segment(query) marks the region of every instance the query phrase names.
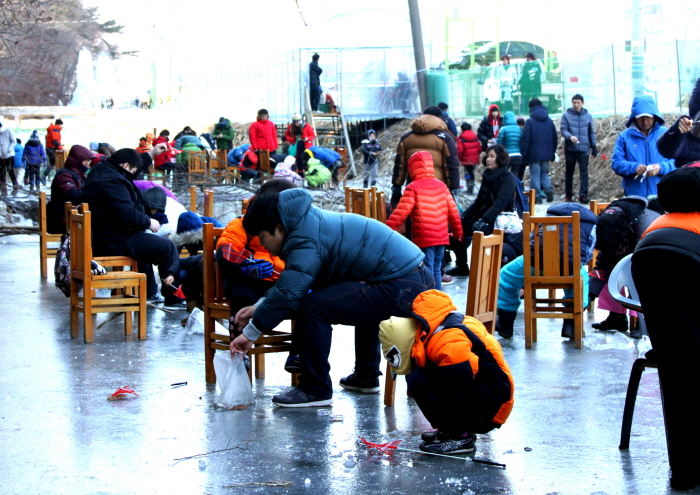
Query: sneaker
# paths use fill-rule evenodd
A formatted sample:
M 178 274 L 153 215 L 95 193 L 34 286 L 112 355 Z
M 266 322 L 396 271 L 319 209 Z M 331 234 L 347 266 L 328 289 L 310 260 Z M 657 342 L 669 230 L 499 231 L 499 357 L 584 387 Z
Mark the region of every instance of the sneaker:
M 435 443 L 429 443 L 425 442 L 420 445 L 420 450 L 430 453 L 446 455 L 453 455 L 473 452 L 476 438 L 476 435 L 467 432 L 466 436 L 459 435 L 457 436 L 453 436 L 449 439 L 441 439 L 442 441 Z
M 580 195 L 579 200 L 580 204 L 589 204 L 590 201 L 589 200 L 587 196 Z
M 442 285 L 447 285 L 452 284 L 454 283 L 454 279 L 452 276 L 445 274 L 446 275 L 442 275 L 441 280 Z
M 183 300 L 180 300 L 180 301 L 168 303 L 165 303 L 163 307 L 166 309 L 174 310 L 175 311 L 182 310 L 187 311 L 187 302 Z
M 160 303 L 164 302 L 164 298 L 161 294 L 157 293 L 147 298 L 148 303 L 149 302 L 156 303 Z
M 610 312 L 607 318 L 601 322 L 592 324 L 592 328 L 593 328 L 599 331 L 608 331 L 610 330 L 615 331 L 626 332 L 628 328 L 627 316 L 624 314 Z
M 561 333 L 561 337 L 564 338 L 575 339 L 575 325 L 573 319 L 564 319 L 563 321 Z
M 538 195 L 535 199 L 535 203 L 536 205 L 540 205 L 543 204 L 542 198 L 539 196 Z
M 287 359 L 284 368 L 286 372 L 293 373 L 300 373 L 301 371 L 300 360 L 299 355 L 290 355 Z
M 332 398 L 324 399 L 308 394 L 298 388 L 294 388 L 279 395 L 275 395 L 272 399 L 273 404 L 282 407 L 298 408 L 303 407 L 318 407 L 327 406 L 333 403 Z
M 553 190 L 546 190 L 545 193 L 547 202 L 552 202 L 554 198 L 554 194 Z
M 470 270 L 468 265 L 462 266 L 457 266 L 445 271 L 445 274 L 454 277 L 466 277 L 470 275 Z
M 566 195 L 565 201 L 568 202 L 572 202 L 573 200 L 572 195 Z
M 425 443 L 436 443 L 441 441 L 445 437 L 445 433 L 438 430 L 425 431 L 427 432 L 422 433 L 421 438 Z
M 346 389 L 356 391 L 367 394 L 379 393 L 380 389 L 379 384 L 379 379 L 376 377 L 363 382 L 358 379 L 354 373 L 340 379 L 340 386 Z

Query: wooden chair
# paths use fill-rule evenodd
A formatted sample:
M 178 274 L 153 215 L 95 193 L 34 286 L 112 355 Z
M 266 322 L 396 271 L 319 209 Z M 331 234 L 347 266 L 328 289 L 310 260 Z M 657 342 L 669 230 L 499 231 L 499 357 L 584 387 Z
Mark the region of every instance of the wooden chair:
M 188 160 L 188 179 L 192 182 L 204 182 L 208 174 L 207 165 L 207 154 L 205 151 L 193 152 L 195 151 L 188 152 L 187 158 Z
M 204 195 L 203 216 L 213 218 L 214 204 L 214 190 L 205 190 Z
M 529 213 L 524 213 L 524 232 L 534 231 L 534 260 L 527 254 L 531 252 L 529 236 L 523 236 L 525 298 L 525 338 L 526 348 L 530 348 L 537 339 L 537 327 L 536 323 L 538 318 L 561 318 L 574 320 L 574 330 L 575 348 L 580 349 L 582 345 L 583 319 L 583 303 L 582 299 L 583 281 L 580 271 L 581 264 L 580 212 L 574 212 L 571 217 L 548 216 L 544 217 L 530 217 Z M 552 297 L 546 298 L 537 298 L 536 293 L 537 289 L 573 289 L 573 299 Z M 571 251 L 573 263 L 571 268 L 569 261 Z M 574 235 L 567 235 L 570 227 Z M 566 306 L 555 306 L 555 304 L 566 304 Z
M 220 266 L 215 263 L 215 250 L 216 244 L 224 229 L 215 227 L 210 223 L 205 223 L 203 227 L 204 312 L 205 375 L 207 383 L 216 383 L 216 376 L 213 361 L 215 351 L 229 352 L 230 335 L 216 332 L 215 320 L 219 319 L 228 320 L 230 315 L 230 305 L 224 294 L 223 287 L 223 274 Z M 258 339 L 248 353 L 251 358 L 251 369 L 248 373 L 252 380 L 253 371 L 256 378 L 265 378 L 265 365 L 264 354 L 275 352 L 289 352 L 291 344 L 292 333 L 274 330 L 269 334 L 263 335 Z M 292 385 L 296 385 L 298 378 L 298 374 L 292 374 Z
M 484 236 L 483 232 L 475 232 L 473 238 L 470 265 L 471 270 L 468 285 L 466 309 L 466 315 L 474 317 L 484 324 L 489 333 L 493 334 L 495 329 L 497 307 L 504 232 L 496 228 L 492 235 Z
M 371 189 L 353 189 L 346 186 L 345 188 L 346 210 L 347 213 L 355 213 L 372 219 L 372 205 L 370 195 Z
M 228 150 L 215 150 L 209 160 L 209 169 L 212 176 L 218 183 L 220 183 L 228 179 L 228 169 L 227 160 Z
M 62 235 L 60 234 L 50 234 L 47 232 L 46 193 L 42 191 L 39 194 L 39 213 L 38 217 L 39 221 L 40 249 L 40 269 L 42 278 L 48 278 L 48 259 L 55 259 L 59 246 L 49 247 L 49 243 L 60 243 Z
M 197 211 L 197 190 L 196 186 L 189 186 L 188 190 L 189 192 L 190 205 L 189 206 L 189 211 L 192 212 L 196 213 Z
M 590 210 L 597 216 L 605 210 L 611 203 L 605 203 L 599 202 L 595 200 L 590 200 Z M 587 263 L 588 269 L 588 273 L 592 273 L 594 269 L 597 257 L 598 251 L 594 249 L 592 259 Z M 587 309 L 589 313 L 593 313 L 595 310 L 595 300 L 590 301 Z
M 56 150 L 54 151 L 55 159 L 55 170 L 57 171 L 63 168 L 64 167 L 68 152 L 64 149 L 61 150 Z
M 274 173 L 271 167 L 270 158 L 270 150 L 259 150 L 259 156 L 258 154 L 259 162 L 259 171 L 265 174 L 272 175 L 270 174 Z
M 529 212 L 531 216 L 535 216 L 536 195 L 536 191 L 534 189 L 530 189 L 527 194 L 529 208 Z
M 124 331 L 127 336 L 132 334 L 133 311 L 139 312 L 138 325 L 138 339 L 146 339 L 146 275 L 138 273 L 136 261 L 126 256 L 93 257 L 91 238 L 91 214 L 86 203 L 77 208 L 72 209 L 70 215 L 71 251 L 71 280 L 70 297 L 71 319 L 71 337 L 77 339 L 79 332 L 79 313 L 83 313 L 84 333 L 84 343 L 92 343 L 93 329 L 93 315 L 98 313 L 125 312 Z M 124 268 L 129 267 L 131 271 L 113 270 L 104 275 L 92 275 L 91 268 L 92 259 L 104 267 Z M 97 297 L 96 293 L 97 289 L 112 289 L 112 295 L 108 297 Z M 82 284 L 82 297 L 80 294 Z

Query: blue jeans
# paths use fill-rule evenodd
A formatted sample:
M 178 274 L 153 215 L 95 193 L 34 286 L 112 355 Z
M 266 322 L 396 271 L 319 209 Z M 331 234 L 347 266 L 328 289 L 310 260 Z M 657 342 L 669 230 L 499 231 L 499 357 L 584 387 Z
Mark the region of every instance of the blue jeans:
M 441 290 L 442 286 L 441 282 L 442 272 L 442 264 L 444 259 L 445 246 L 433 246 L 420 249 L 426 255 L 423 262 L 429 272 L 433 274 L 436 289 Z
M 549 169 L 549 161 L 535 161 L 529 163 L 530 171 L 530 189 L 536 190 L 538 195 L 543 195 L 541 192 L 551 190 L 552 188 L 548 171 Z
M 299 351 L 301 370 L 298 388 L 307 393 L 323 399 L 332 397 L 332 384 L 329 373 L 330 365 L 328 361 L 334 324 L 355 326 L 355 375 L 361 381 L 366 381 L 382 375 L 379 368 L 381 356 L 379 341 L 379 323 L 393 316 L 408 317 L 412 316 L 412 303 L 417 295 L 434 287 L 433 276 L 422 263 L 415 271 L 401 277 L 383 282 L 345 281 L 312 291 L 302 299 L 300 307 L 295 316 L 294 342 Z
M 501 268 L 498 298 L 498 309 L 514 312 L 518 310 L 520 303 L 519 290 L 524 287 L 524 257 L 521 255 Z M 585 265 L 582 265 L 580 272 L 583 277 L 583 287 L 582 296 L 584 308 L 588 306 L 588 273 Z M 567 289 L 563 291 L 567 298 L 573 298 L 573 290 Z

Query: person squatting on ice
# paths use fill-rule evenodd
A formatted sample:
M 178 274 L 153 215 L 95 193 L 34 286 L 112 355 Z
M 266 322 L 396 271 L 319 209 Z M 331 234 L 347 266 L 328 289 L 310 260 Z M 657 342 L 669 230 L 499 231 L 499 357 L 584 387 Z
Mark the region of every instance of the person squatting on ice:
M 355 368 L 353 373 L 339 380 L 343 388 L 364 393 L 378 393 L 380 373 L 379 323 L 392 316 L 411 317 L 413 301 L 418 294 L 434 287 L 433 277 L 423 262 L 424 255 L 416 245 L 378 221 L 357 215 L 322 210 L 312 205 L 313 197 L 304 189 L 291 189 L 280 192 L 258 194 L 244 216 L 243 224 L 247 233 L 259 237 L 261 244 L 273 255 L 285 260 L 285 268 L 274 287 L 256 305 L 244 308 L 236 315 L 236 325 L 243 333 L 230 343 L 231 352 L 247 352 L 261 334 L 271 331 L 286 318 L 296 317 L 294 342 L 299 351 L 301 373 L 298 387 L 272 397 L 273 404 L 285 407 L 325 406 L 333 402 L 329 358 L 333 323 L 355 326 Z

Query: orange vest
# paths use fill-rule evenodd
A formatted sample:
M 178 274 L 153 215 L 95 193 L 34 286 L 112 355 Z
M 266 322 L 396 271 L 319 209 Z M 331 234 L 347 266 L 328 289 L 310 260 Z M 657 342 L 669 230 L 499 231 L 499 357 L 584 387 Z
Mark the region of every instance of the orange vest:
M 648 233 L 652 231 L 664 228 L 679 228 L 700 234 L 700 212 L 678 212 L 674 213 L 668 213 L 656 218 L 646 230 L 642 236 L 642 238 Z
M 273 256 L 261 245 L 258 236 L 251 237 L 246 233 L 242 223 L 243 218 L 239 217 L 230 221 L 219 238 L 216 246 L 217 250 L 222 244 L 231 244 L 233 250 L 240 252 L 245 249 L 251 252 L 254 259 L 263 259 L 271 262 L 274 270 L 280 273 L 284 270 L 285 264 L 279 257 Z M 276 281 L 280 276 L 274 273 L 271 277 L 264 279 L 270 281 Z

